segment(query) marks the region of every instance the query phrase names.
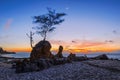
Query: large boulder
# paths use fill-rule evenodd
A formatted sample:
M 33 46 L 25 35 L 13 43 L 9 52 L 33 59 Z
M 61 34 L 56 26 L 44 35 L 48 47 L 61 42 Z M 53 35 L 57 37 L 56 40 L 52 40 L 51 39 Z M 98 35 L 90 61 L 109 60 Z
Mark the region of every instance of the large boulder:
M 59 50 L 57 54 L 54 56 L 58 58 L 63 58 L 62 52 L 63 50 L 63 46 L 59 46 Z
M 51 54 L 50 50 L 51 48 L 51 44 L 47 41 L 43 41 L 45 40 L 41 41 L 35 45 L 35 46 L 32 50 L 30 56 L 30 60 L 33 61 L 40 58 L 51 58 L 55 57 Z

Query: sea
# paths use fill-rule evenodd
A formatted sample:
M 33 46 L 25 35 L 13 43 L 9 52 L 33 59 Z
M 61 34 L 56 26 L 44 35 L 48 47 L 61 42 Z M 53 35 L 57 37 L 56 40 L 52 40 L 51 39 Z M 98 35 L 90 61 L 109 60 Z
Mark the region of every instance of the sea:
M 82 56 L 86 55 L 88 57 L 93 57 L 97 56 L 101 54 L 105 54 L 110 58 L 115 59 L 119 59 L 120 61 L 120 53 L 76 53 L 76 56 Z M 30 53 L 28 52 L 19 52 L 15 54 L 4 54 L 0 56 L 8 57 L 21 58 L 29 58 L 30 57 Z M 68 53 L 63 53 L 63 56 L 66 57 L 70 54 Z M 55 54 L 57 53 L 52 53 Z

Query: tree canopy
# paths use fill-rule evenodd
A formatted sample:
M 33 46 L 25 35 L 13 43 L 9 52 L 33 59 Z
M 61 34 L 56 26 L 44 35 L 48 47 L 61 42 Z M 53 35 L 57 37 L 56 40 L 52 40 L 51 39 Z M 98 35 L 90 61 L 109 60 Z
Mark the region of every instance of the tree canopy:
M 47 34 L 50 32 L 54 31 L 56 29 L 55 25 L 57 25 L 63 22 L 65 20 L 62 18 L 60 18 L 66 15 L 65 13 L 56 13 L 56 11 L 51 9 L 52 8 L 47 8 L 48 12 L 49 13 L 38 16 L 34 16 L 33 19 L 34 17 L 34 23 L 37 23 L 39 25 L 33 28 L 36 29 L 36 33 L 41 35 L 43 38 L 43 40 L 46 40 Z

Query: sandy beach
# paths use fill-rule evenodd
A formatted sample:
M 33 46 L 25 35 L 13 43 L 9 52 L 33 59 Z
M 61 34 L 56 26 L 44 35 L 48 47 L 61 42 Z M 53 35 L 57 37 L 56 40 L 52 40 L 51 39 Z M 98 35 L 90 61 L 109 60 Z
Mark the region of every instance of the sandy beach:
M 89 60 L 87 61 L 77 62 L 67 63 L 63 65 L 61 65 L 53 66 L 47 69 L 45 69 L 41 71 L 35 72 L 19 73 L 20 74 L 14 72 L 16 71 L 10 67 L 13 65 L 6 63 L 0 63 L 0 80 L 120 80 L 120 61 L 112 60 L 114 61 L 108 60 Z M 115 71 L 113 70 L 109 70 L 111 69 L 112 69 L 112 68 L 116 70 Z M 119 71 L 116 71 L 117 70 Z

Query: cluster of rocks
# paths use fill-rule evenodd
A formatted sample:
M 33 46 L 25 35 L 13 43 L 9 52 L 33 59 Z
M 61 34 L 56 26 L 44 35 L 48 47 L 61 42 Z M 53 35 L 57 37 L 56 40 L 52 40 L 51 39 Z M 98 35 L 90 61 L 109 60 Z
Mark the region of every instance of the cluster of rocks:
M 86 56 L 79 56 L 79 57 L 74 54 L 70 53 L 68 57 L 64 58 L 62 54 L 63 48 L 62 46 L 59 46 L 59 49 L 57 54 L 55 55 L 52 54 L 50 50 L 51 48 L 51 44 L 47 41 L 41 41 L 37 44 L 36 44 L 34 48 L 32 49 L 30 57 L 30 60 L 26 59 L 25 59 L 22 61 L 17 61 L 15 65 L 13 66 L 16 70 L 17 73 L 26 72 L 38 71 L 51 67 L 51 66 L 63 64 L 72 62 L 73 61 L 83 61 L 91 59 L 101 59 L 105 60 L 109 58 L 104 54 L 93 58 L 89 58 L 85 55 Z
M 15 68 L 17 73 L 25 72 L 38 71 L 48 68 L 54 65 L 58 65 L 68 63 L 70 62 L 70 60 L 62 56 L 64 55 L 62 55 L 63 47 L 61 46 L 60 45 L 59 50 L 57 54 L 55 55 L 52 54 L 50 50 L 51 48 L 51 44 L 47 41 L 41 41 L 37 44 L 36 44 L 34 48 L 32 49 L 30 57 L 30 60 L 26 59 L 25 59 L 22 61 L 17 61 L 15 65 L 12 67 Z
M 84 56 L 77 56 L 74 54 L 70 53 L 67 58 L 72 61 L 84 61 L 89 59 L 86 55 Z
M 102 54 L 95 57 L 87 57 L 86 55 L 82 56 L 77 56 L 74 54 L 70 53 L 67 58 L 72 61 L 79 61 L 92 60 L 109 60 L 108 56 L 106 54 Z

